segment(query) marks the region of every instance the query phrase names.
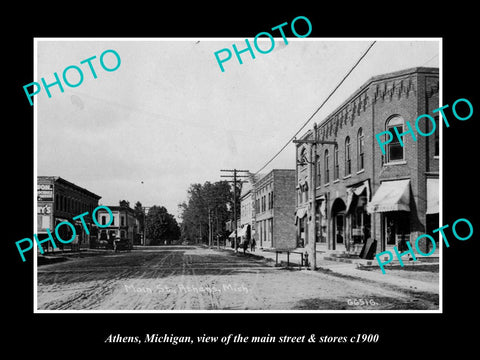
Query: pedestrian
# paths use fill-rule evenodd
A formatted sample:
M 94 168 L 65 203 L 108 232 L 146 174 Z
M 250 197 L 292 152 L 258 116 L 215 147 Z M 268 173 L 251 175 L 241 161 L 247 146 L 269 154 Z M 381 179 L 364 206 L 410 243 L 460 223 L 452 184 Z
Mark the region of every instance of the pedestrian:
M 248 248 L 248 241 L 246 240 L 244 240 L 243 245 L 243 251 L 244 255 L 246 255 L 246 251 Z
M 255 238 L 252 238 L 251 243 L 251 252 L 254 252 L 255 250 L 256 243 Z

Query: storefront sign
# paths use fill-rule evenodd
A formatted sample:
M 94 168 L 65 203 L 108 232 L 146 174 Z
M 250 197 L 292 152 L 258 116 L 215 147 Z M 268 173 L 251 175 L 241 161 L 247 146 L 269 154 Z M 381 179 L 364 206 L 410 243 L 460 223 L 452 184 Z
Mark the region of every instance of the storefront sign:
M 53 201 L 53 184 L 38 184 L 37 187 L 37 200 L 40 201 Z

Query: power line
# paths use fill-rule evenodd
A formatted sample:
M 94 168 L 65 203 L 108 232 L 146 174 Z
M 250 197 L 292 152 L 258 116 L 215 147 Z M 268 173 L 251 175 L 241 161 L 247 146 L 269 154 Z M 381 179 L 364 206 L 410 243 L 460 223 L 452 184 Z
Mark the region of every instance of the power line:
M 264 166 L 257 171 L 254 175 L 258 174 L 261 171 L 273 161 L 296 137 L 305 127 L 310 121 L 318 112 L 330 98 L 343 83 L 346 79 L 352 72 L 367 54 L 376 42 L 377 41 L 373 41 L 362 55 L 348 72 L 322 103 L 308 119 L 301 127 L 286 143 Z

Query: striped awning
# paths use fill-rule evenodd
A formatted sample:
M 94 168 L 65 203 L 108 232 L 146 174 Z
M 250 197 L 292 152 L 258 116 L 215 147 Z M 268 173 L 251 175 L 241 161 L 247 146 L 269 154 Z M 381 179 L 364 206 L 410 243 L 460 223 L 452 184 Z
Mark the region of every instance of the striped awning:
M 368 213 L 398 211 L 410 211 L 410 179 L 398 180 L 382 182 L 382 183 L 377 191 L 374 195 L 371 202 L 367 204 L 367 209 Z

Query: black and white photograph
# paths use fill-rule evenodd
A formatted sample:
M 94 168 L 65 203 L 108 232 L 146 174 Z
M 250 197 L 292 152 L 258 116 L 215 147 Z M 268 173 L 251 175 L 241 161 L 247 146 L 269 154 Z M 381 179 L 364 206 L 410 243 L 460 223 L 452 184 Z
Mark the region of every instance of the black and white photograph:
M 475 322 L 478 228 L 476 159 L 478 138 L 478 106 L 474 9 L 465 4 L 389 3 L 356 3 L 268 4 L 180 4 L 181 9 L 161 3 L 29 4 L 20 11 L 6 9 L 4 58 L 6 79 L 3 173 L 5 234 L 3 290 L 6 332 L 4 351 L 21 356 L 31 349 L 38 358 L 90 357 L 101 358 L 209 356 L 269 357 L 332 356 L 363 358 L 377 356 L 437 357 L 458 348 L 467 353 L 474 348 L 477 332 L 466 324 Z
M 441 311 L 441 270 L 439 236 L 431 232 L 439 227 L 441 126 L 437 128 L 440 91 L 441 39 L 375 39 L 265 38 L 246 39 L 38 39 L 36 71 L 44 88 L 34 98 L 36 109 L 38 238 L 42 244 L 36 248 L 36 311 L 430 311 Z M 433 114 L 428 118 L 415 122 L 421 114 Z M 423 232 L 433 236 L 415 241 Z

